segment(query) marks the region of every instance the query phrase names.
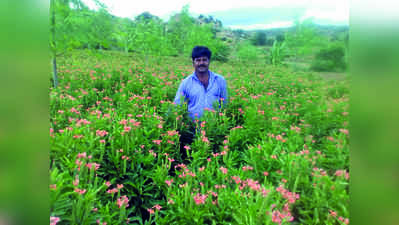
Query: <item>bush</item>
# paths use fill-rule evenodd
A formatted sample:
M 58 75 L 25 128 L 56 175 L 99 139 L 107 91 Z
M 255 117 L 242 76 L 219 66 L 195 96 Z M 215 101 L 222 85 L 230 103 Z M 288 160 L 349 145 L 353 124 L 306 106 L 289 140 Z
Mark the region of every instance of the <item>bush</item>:
M 213 57 L 216 61 L 227 62 L 228 60 L 229 55 L 231 50 L 229 46 L 224 42 L 220 41 L 219 40 L 216 44 L 216 48 L 214 52 Z
M 320 50 L 316 55 L 314 60 L 311 65 L 311 69 L 315 71 L 342 71 L 346 69 L 346 63 L 344 58 L 345 56 L 345 51 L 343 46 L 335 44 L 326 48 L 320 49 Z

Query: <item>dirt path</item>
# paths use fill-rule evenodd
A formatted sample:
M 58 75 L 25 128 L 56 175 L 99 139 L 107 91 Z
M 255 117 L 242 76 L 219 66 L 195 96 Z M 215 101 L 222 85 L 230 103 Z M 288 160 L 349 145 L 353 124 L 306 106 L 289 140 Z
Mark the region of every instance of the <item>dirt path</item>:
M 344 80 L 345 78 L 348 74 L 345 72 L 319 72 L 318 74 L 322 76 L 323 78 L 330 79 L 340 80 Z

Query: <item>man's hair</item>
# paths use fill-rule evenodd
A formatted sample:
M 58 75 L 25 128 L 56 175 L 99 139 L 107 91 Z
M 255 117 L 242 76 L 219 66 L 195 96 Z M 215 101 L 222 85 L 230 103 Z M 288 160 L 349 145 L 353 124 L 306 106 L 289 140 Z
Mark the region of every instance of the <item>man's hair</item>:
M 211 52 L 207 47 L 203 46 L 195 46 L 192 51 L 192 60 L 195 60 L 193 59 L 201 57 L 206 56 L 210 61 L 212 53 Z

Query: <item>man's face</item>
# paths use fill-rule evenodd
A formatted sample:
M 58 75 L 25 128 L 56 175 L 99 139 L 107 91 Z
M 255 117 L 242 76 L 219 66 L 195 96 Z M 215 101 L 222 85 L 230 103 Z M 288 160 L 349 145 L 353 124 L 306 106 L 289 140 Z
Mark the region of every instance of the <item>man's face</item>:
M 196 72 L 203 73 L 207 72 L 209 67 L 209 59 L 205 56 L 203 57 L 199 57 L 194 59 L 193 61 L 193 65 L 195 69 Z

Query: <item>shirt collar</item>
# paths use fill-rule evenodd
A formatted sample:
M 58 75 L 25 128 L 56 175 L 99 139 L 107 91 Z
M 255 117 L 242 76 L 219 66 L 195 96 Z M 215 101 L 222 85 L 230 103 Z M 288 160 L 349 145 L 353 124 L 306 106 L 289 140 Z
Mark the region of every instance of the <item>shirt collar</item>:
M 209 82 L 210 84 L 212 80 L 213 82 L 214 75 L 212 71 L 208 70 L 209 78 Z M 194 70 L 193 74 L 192 74 L 194 79 L 198 81 L 200 81 L 196 75 L 195 71 Z

